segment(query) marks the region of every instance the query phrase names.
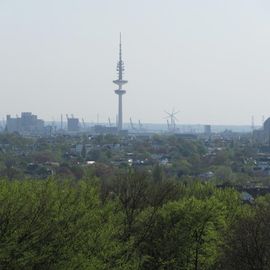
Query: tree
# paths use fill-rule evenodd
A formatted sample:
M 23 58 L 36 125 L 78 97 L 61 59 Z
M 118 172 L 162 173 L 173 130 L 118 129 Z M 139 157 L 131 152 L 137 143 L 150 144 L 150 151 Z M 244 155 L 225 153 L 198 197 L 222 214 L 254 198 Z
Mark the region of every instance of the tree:
M 215 265 L 219 257 L 219 245 L 221 241 L 221 229 L 224 225 L 223 207 L 221 202 L 213 198 L 203 200 L 199 200 L 194 198 L 190 198 L 174 202 L 169 202 L 163 206 L 155 217 L 150 230 L 147 240 L 140 245 L 140 249 L 141 257 L 145 259 L 142 264 L 142 269 L 184 269 L 188 270 L 209 269 Z M 152 212 L 148 210 L 143 214 L 143 219 L 147 219 L 147 216 Z
M 156 164 L 153 169 L 153 178 L 154 182 L 162 182 L 163 178 L 163 172 L 162 167 L 158 164 Z
M 22 269 L 98 269 L 136 269 L 131 265 L 136 264 L 136 258 L 131 259 L 127 262 L 123 255 L 129 246 L 116 240 L 116 236 L 120 228 L 119 223 L 119 215 L 114 213 L 115 205 L 112 201 L 101 206 L 97 187 L 92 183 L 83 181 L 77 182 L 64 181 L 58 182 L 51 180 L 45 181 L 32 181 L 14 182 L 0 181 L 0 268 L 9 270 Z
M 230 233 L 226 235 L 226 239 L 224 251 L 223 261 L 220 269 L 237 270 L 243 269 L 250 270 L 256 269 L 261 270 L 266 270 L 270 268 L 270 209 L 269 198 L 267 199 L 259 199 L 255 208 L 247 206 L 242 209 L 241 215 L 231 227 Z

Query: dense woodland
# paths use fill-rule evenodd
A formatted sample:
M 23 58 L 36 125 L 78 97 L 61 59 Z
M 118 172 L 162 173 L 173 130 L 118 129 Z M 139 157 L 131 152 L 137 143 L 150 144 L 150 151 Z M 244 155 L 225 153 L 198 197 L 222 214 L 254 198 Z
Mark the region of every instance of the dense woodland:
M 131 170 L 106 181 L 93 177 L 80 180 L 49 179 L 45 180 L 28 180 L 18 181 L 0 180 L 0 269 L 145 269 L 149 270 L 164 269 L 240 269 L 270 269 L 270 196 L 258 197 L 253 204 L 244 204 L 237 192 L 231 189 L 217 189 L 211 184 L 194 183 L 185 185 L 174 181 L 158 180 L 144 173 Z

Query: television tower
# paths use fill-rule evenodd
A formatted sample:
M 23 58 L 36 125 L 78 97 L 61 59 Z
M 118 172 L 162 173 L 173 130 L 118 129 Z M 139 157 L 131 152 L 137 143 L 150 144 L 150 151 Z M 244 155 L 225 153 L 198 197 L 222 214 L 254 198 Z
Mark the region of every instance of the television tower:
M 120 35 L 119 54 L 119 60 L 117 65 L 117 69 L 118 79 L 112 82 L 119 86 L 117 90 L 115 90 L 115 94 L 119 95 L 118 96 L 118 119 L 117 123 L 118 127 L 118 131 L 121 131 L 123 126 L 123 118 L 122 101 L 122 97 L 126 92 L 126 91 L 122 89 L 122 86 L 128 82 L 127 80 L 123 80 L 123 74 L 125 69 L 124 67 L 124 63 L 122 60 L 122 49 L 121 36 L 121 32 Z

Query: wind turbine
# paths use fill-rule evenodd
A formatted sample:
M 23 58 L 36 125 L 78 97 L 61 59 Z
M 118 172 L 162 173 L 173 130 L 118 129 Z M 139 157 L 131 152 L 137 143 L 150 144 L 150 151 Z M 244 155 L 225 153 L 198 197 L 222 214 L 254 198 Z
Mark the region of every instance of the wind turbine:
M 168 129 L 172 131 L 175 131 L 176 129 L 176 121 L 178 121 L 177 117 L 175 116 L 181 111 L 175 111 L 175 109 L 173 108 L 171 113 L 170 113 L 167 111 L 164 112 L 168 115 L 164 118 L 167 119 Z M 170 124 L 169 122 L 170 119 Z

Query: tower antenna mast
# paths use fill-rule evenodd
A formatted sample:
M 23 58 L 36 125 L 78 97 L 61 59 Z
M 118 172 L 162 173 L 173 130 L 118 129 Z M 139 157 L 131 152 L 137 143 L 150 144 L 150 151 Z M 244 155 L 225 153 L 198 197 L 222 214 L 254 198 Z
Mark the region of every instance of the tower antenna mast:
M 123 80 L 123 74 L 125 69 L 124 67 L 124 63 L 122 59 L 122 42 L 121 33 L 120 33 L 119 52 L 119 60 L 117 64 L 117 69 L 118 79 L 113 81 L 118 87 L 118 89 L 114 91 L 116 92 L 114 93 L 118 95 L 118 117 L 117 121 L 118 131 L 121 131 L 123 127 L 123 114 L 122 101 L 122 97 L 126 92 L 126 91 L 122 89 L 122 86 L 128 82 L 127 80 Z

